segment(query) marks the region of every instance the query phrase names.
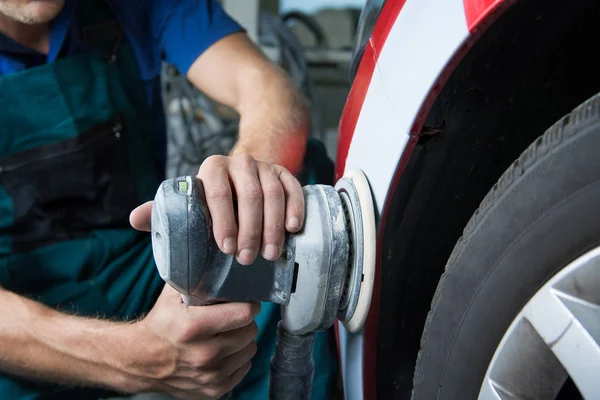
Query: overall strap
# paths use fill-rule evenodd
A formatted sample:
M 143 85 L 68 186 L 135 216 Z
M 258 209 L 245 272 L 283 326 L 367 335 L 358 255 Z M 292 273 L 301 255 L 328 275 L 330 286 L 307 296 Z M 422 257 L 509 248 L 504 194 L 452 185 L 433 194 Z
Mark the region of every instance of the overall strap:
M 116 58 L 119 47 L 124 42 L 124 33 L 121 26 L 105 0 L 85 0 L 78 2 L 77 19 L 78 33 L 86 49 L 97 52 L 109 62 L 113 62 Z

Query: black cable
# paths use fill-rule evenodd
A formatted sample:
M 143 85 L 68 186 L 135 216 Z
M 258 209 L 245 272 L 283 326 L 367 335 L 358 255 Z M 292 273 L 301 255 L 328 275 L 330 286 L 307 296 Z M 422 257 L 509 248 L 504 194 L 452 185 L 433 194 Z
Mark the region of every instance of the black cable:
M 312 388 L 314 377 L 314 370 L 313 349 L 315 337 L 315 332 L 298 335 L 287 332 L 281 320 L 277 327 L 277 342 L 275 352 L 271 361 L 271 366 L 269 388 L 269 400 L 310 400 L 312 393 Z

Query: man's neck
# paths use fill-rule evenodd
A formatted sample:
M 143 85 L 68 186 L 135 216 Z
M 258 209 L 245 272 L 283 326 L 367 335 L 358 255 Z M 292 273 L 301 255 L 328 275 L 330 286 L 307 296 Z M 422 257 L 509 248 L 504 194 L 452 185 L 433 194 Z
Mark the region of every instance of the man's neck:
M 27 47 L 44 54 L 48 54 L 49 48 L 50 22 L 39 24 L 25 24 L 8 17 L 0 13 L 0 32 L 17 42 Z

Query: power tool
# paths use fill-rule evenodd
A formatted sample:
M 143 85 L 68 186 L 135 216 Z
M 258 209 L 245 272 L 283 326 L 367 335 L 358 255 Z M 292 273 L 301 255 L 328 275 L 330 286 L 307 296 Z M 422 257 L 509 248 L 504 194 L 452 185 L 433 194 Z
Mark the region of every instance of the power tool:
M 350 333 L 361 331 L 368 313 L 374 281 L 376 237 L 375 214 L 368 181 L 361 170 L 349 170 L 334 186 L 322 185 L 307 185 L 303 187 L 305 203 L 305 220 L 300 233 L 287 234 L 281 257 L 274 261 L 267 261 L 259 255 L 252 265 L 240 265 L 233 256 L 221 252 L 213 238 L 212 223 L 201 180 L 190 175 L 168 179 L 159 186 L 153 206 L 151 223 L 154 258 L 161 277 L 182 294 L 185 303 L 192 306 L 207 306 L 220 302 L 271 302 L 281 305 L 281 320 L 278 325 L 276 350 L 271 361 L 271 367 L 269 395 L 271 399 L 310 399 L 314 367 L 311 355 L 315 332 L 329 329 L 338 319 Z

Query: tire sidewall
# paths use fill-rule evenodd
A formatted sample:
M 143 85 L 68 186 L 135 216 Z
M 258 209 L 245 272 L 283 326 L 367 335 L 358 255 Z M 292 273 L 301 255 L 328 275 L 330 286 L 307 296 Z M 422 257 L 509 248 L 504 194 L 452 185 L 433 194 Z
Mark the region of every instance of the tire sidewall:
M 414 399 L 476 399 L 490 361 L 500 341 L 513 320 L 526 303 L 541 286 L 570 262 L 600 244 L 600 218 L 596 212 L 600 201 L 600 158 L 597 151 L 600 147 L 600 117 L 583 120 L 572 118 L 573 122 L 565 126 L 560 122 L 529 148 L 500 181 L 499 186 L 491 192 L 487 207 L 476 214 L 449 261 L 446 272 L 438 288 L 422 341 L 422 348 L 415 374 Z

